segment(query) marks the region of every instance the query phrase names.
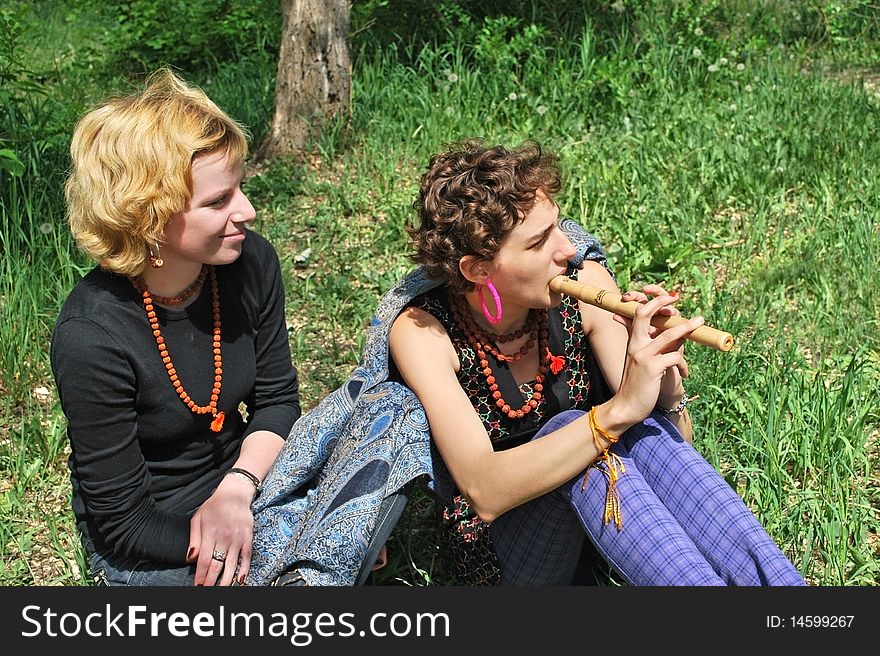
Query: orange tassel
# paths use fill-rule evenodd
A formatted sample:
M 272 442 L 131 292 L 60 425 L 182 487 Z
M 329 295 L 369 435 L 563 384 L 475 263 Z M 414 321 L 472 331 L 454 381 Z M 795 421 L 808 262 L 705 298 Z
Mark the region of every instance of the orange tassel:
M 613 519 L 618 529 L 622 529 L 622 517 L 620 497 L 617 487 L 617 483 L 622 473 L 625 473 L 625 467 L 621 459 L 614 453 L 607 453 L 603 459 L 608 470 L 599 468 L 608 479 L 608 492 L 606 498 L 605 511 L 603 516 L 603 520 L 606 525 Z
M 563 356 L 559 356 L 553 355 L 548 352 L 549 357 L 550 361 L 550 368 L 551 372 L 555 375 L 559 373 L 563 369 L 565 365 L 565 359 Z
M 218 413 L 216 409 L 222 383 L 221 322 L 219 296 L 219 291 L 213 266 L 204 265 L 196 281 L 179 296 L 171 298 L 152 296 L 143 280 L 139 277 L 130 279 L 134 287 L 140 291 L 148 320 L 159 350 L 159 354 L 175 391 L 183 402 L 192 412 L 200 415 L 210 413 L 214 418 L 210 426 L 212 431 L 219 432 L 222 428 L 225 416 L 223 412 Z M 185 389 L 174 366 L 165 341 L 163 337 L 153 303 L 157 301 L 169 305 L 177 305 L 182 303 L 193 295 L 201 286 L 207 276 L 210 276 L 213 314 L 213 325 L 214 383 L 208 405 L 200 406 L 193 401 Z
M 217 413 L 211 423 L 210 427 L 213 432 L 220 432 L 222 429 L 225 417 L 225 413 L 222 411 Z

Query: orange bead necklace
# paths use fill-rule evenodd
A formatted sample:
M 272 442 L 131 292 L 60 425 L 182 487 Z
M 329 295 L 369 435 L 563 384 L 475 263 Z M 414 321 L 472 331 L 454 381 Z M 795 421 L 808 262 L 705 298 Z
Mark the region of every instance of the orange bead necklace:
M 553 356 L 548 348 L 549 338 L 547 309 L 540 311 L 527 344 L 518 352 L 511 356 L 507 356 L 491 345 L 485 332 L 481 330 L 471 316 L 464 297 L 459 297 L 450 303 L 453 318 L 463 331 L 468 342 L 476 352 L 479 362 L 479 367 L 485 378 L 493 400 L 498 408 L 511 419 L 522 419 L 539 405 L 543 400 L 544 382 L 549 368 L 559 356 Z M 532 349 L 536 343 L 539 351 L 539 370 L 535 377 L 535 382 L 532 388 L 532 392 L 520 408 L 513 408 L 504 400 L 487 356 L 487 351 L 493 354 L 501 362 L 516 362 Z M 558 373 L 555 366 L 552 373 Z
M 195 292 L 199 290 L 203 284 L 208 274 L 208 265 L 203 265 L 198 276 L 193 283 L 177 296 L 171 297 L 167 297 L 151 294 L 153 302 L 169 306 L 179 305 L 190 299 Z M 137 290 L 143 292 L 147 287 L 141 275 L 131 279 L 134 286 Z
M 534 347 L 538 339 L 540 316 L 537 321 L 532 316 L 538 312 L 534 310 L 530 310 L 523 327 L 506 335 L 498 335 L 483 330 L 472 317 L 462 296 L 453 302 L 454 318 L 464 331 L 467 338 L 473 348 L 478 340 L 485 350 L 501 362 L 513 363 L 525 357 Z M 502 352 L 493 342 L 504 343 L 528 334 L 527 342 L 514 353 L 509 355 Z
M 168 298 L 151 295 L 142 277 L 132 278 L 132 283 L 141 293 L 148 320 L 163 362 L 172 385 L 183 403 L 195 414 L 210 414 L 213 418 L 210 427 L 212 431 L 219 432 L 222 428 L 226 413 L 216 410 L 222 383 L 221 328 L 219 290 L 214 267 L 210 265 L 204 265 L 197 280 L 179 296 Z M 210 279 L 213 319 L 213 342 L 212 346 L 214 362 L 214 383 L 208 405 L 200 406 L 194 402 L 181 383 L 161 333 L 159 322 L 155 311 L 154 302 L 170 305 L 177 305 L 190 298 L 201 285 L 207 275 Z

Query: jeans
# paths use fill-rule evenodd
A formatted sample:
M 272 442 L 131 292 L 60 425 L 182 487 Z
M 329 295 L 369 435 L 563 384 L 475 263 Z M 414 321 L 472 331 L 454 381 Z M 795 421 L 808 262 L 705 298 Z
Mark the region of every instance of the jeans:
M 93 551 L 90 556 L 92 575 L 96 585 L 117 586 L 194 586 L 195 565 L 176 565 L 140 559 L 133 557 L 125 558 L 113 554 L 105 555 Z

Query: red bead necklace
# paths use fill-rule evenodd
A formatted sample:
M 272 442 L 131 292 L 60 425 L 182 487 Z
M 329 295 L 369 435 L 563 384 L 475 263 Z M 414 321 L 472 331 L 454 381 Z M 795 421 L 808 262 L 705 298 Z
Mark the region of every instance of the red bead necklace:
M 451 306 L 453 318 L 462 329 L 469 344 L 474 348 L 479 359 L 480 370 L 484 375 L 493 399 L 497 407 L 511 419 L 521 419 L 538 406 L 543 400 L 544 383 L 549 365 L 554 373 L 558 373 L 557 362 L 564 360 L 559 356 L 553 356 L 548 349 L 549 335 L 547 326 L 548 314 L 547 309 L 539 311 L 532 310 L 530 314 L 537 312 L 537 320 L 531 322 L 532 326 L 527 343 L 515 354 L 508 356 L 490 344 L 490 337 L 476 323 L 471 316 L 469 308 L 462 295 L 452 300 Z M 531 394 L 520 408 L 514 409 L 504 399 L 492 370 L 486 352 L 493 354 L 501 362 L 515 362 L 530 352 L 537 342 L 539 355 L 543 347 L 543 357 L 539 357 L 539 368 Z
M 217 408 L 222 382 L 221 330 L 219 291 L 214 266 L 204 265 L 196 281 L 178 296 L 169 298 L 151 295 L 146 284 L 141 277 L 133 278 L 131 283 L 141 292 L 144 307 L 164 365 L 172 385 L 183 403 L 195 414 L 210 414 L 213 418 L 210 427 L 212 431 L 219 432 L 222 428 L 225 417 L 224 411 L 217 412 Z M 159 322 L 155 310 L 154 301 L 167 305 L 178 305 L 191 297 L 203 282 L 206 276 L 210 277 L 212 299 L 213 329 L 214 382 L 209 404 L 204 406 L 197 405 L 188 394 L 180 381 L 161 333 Z
M 198 276 L 192 284 L 177 296 L 171 297 L 165 297 L 154 294 L 150 294 L 153 302 L 169 306 L 179 305 L 190 299 L 195 292 L 199 290 L 203 284 L 208 273 L 208 265 L 203 265 Z M 147 289 L 146 283 L 140 275 L 131 279 L 132 283 L 137 290 L 142 292 Z
M 540 315 L 537 322 L 531 316 L 537 311 L 531 310 L 528 315 L 524 327 L 506 335 L 499 336 L 485 331 L 474 321 L 462 297 L 458 302 L 458 306 L 453 308 L 456 322 L 461 325 L 470 344 L 473 348 L 478 341 L 487 353 L 491 353 L 498 361 L 511 363 L 519 361 L 533 349 L 538 338 L 540 326 Z M 524 335 L 529 329 L 527 342 L 516 352 L 510 355 L 501 352 L 492 342 L 499 341 L 503 343 Z

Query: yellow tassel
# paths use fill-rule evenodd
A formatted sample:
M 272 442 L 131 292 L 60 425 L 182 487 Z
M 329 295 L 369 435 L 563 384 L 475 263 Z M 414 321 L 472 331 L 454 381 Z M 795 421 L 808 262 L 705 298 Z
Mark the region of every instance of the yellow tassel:
M 601 453 L 593 465 L 608 478 L 608 490 L 606 498 L 603 520 L 606 525 L 613 519 L 619 531 L 622 529 L 622 512 L 620 498 L 617 483 L 621 475 L 626 472 L 624 462 L 618 455 L 609 451 L 610 446 L 617 442 L 619 438 L 602 429 L 595 417 L 596 407 L 594 406 L 589 413 L 590 426 L 594 441 Z M 589 467 L 583 479 L 581 490 L 585 489 L 588 481 Z M 600 437 L 608 442 L 607 446 L 601 443 Z M 601 467 L 599 463 L 605 463 L 605 468 Z
M 606 457 L 605 462 L 608 469 L 608 474 L 609 481 L 606 502 L 606 511 L 603 519 L 606 525 L 613 519 L 618 529 L 622 529 L 622 517 L 620 497 L 617 485 L 621 474 L 625 472 L 625 465 L 618 455 L 613 453 L 606 453 Z

